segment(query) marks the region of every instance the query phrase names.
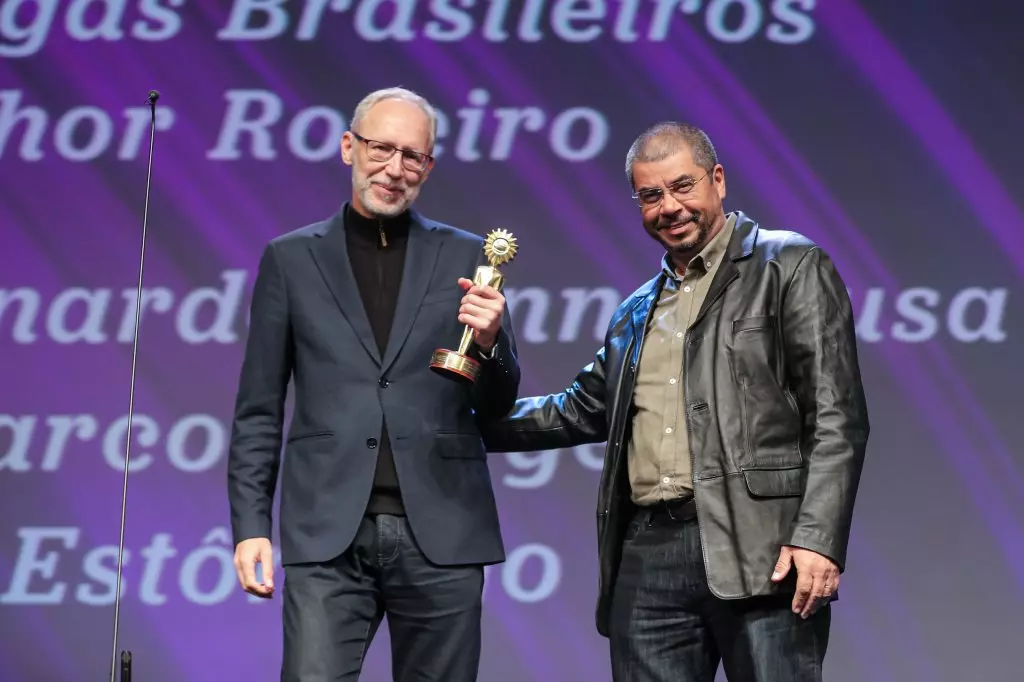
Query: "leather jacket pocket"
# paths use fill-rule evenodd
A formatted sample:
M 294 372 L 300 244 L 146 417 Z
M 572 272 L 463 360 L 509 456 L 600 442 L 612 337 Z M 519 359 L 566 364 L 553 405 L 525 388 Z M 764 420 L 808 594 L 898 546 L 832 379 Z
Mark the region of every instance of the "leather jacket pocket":
M 766 383 L 778 383 L 778 373 L 782 368 L 779 355 L 778 340 L 776 330 L 776 318 L 772 316 L 761 316 L 734 320 L 732 324 L 732 337 L 731 350 L 733 371 L 738 383 L 745 386 Z
M 744 465 L 754 467 L 762 466 L 779 467 L 800 465 L 802 461 L 799 448 L 801 419 L 795 402 L 785 386 L 785 372 L 776 316 L 758 316 L 734 320 L 732 324 L 733 335 L 730 355 L 733 375 L 736 381 L 743 433 Z
M 762 329 L 774 330 L 776 318 L 773 316 L 757 316 L 755 317 L 750 317 L 734 320 L 732 324 L 733 333 L 734 335 L 744 331 Z
M 748 490 L 753 497 L 792 497 L 801 495 L 804 487 L 804 470 L 803 466 L 778 469 L 744 469 L 742 473 Z

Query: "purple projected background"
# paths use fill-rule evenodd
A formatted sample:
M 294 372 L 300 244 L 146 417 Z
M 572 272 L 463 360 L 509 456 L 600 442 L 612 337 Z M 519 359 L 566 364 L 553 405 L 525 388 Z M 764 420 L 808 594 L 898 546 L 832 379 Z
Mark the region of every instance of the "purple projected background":
M 1024 613 L 1024 481 L 1019 359 L 1024 238 L 1024 139 L 1018 133 L 1024 90 L 1016 71 L 1024 61 L 1018 30 L 1024 12 L 982 3 L 780 0 L 529 0 L 523 3 L 360 1 L 217 3 L 211 2 L 0 2 L 0 224 L 3 233 L 0 278 L 0 621 L 0 681 L 103 679 L 108 666 L 135 292 L 149 133 L 146 92 L 160 89 L 130 486 L 121 646 L 135 652 L 135 678 L 148 681 L 277 680 L 280 658 L 280 603 L 247 600 L 230 567 L 225 454 L 253 275 L 263 243 L 278 234 L 332 214 L 347 196 L 349 179 L 336 143 L 357 100 L 371 89 L 400 83 L 422 92 L 444 112 L 436 169 L 418 205 L 428 215 L 476 231 L 511 229 L 521 241 L 520 255 L 506 273 L 528 394 L 561 389 L 596 350 L 614 305 L 657 270 L 659 253 L 640 228 L 621 166 L 629 143 L 642 128 L 659 119 L 680 118 L 704 126 L 717 146 L 728 179 L 727 209 L 742 209 L 764 224 L 803 231 L 832 253 L 854 296 L 873 431 L 827 667 L 830 680 L 1015 680 Z M 606 643 L 593 629 L 596 565 L 594 511 L 601 447 L 491 457 L 509 561 L 488 571 L 481 681 L 609 680 Z M 365 679 L 389 679 L 388 636 L 382 628 L 368 658 Z

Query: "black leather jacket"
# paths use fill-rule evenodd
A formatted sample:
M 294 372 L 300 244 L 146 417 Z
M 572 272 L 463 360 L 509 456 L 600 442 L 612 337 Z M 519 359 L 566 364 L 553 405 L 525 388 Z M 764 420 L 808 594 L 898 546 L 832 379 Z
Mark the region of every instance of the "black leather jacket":
M 781 586 L 770 580 L 782 544 L 806 548 L 831 558 L 844 571 L 853 509 L 869 431 L 866 402 L 860 377 L 852 310 L 846 288 L 828 255 L 801 234 L 762 229 L 740 212 L 728 250 L 695 322 L 686 332 L 684 360 L 684 403 L 692 454 L 693 480 L 705 565 L 712 593 L 729 600 L 793 589 L 795 570 Z M 636 370 L 648 318 L 665 279 L 661 273 L 630 295 L 613 314 L 603 347 L 563 393 L 518 400 L 512 412 L 501 421 L 482 425 L 485 443 L 492 452 L 542 450 L 607 441 L 597 509 L 600 571 L 597 628 L 607 637 L 608 608 L 626 526 L 633 516 L 626 462 Z

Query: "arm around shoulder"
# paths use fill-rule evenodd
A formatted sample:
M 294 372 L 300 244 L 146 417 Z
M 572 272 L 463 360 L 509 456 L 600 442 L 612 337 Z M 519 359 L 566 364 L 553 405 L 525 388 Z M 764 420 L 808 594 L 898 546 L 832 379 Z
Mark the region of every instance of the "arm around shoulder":
M 233 537 L 235 543 L 252 538 L 271 538 L 272 505 L 278 472 L 283 433 L 284 406 L 294 355 L 285 278 L 275 244 L 271 243 L 263 250 L 253 290 L 249 328 L 239 380 L 228 456 L 227 479 Z

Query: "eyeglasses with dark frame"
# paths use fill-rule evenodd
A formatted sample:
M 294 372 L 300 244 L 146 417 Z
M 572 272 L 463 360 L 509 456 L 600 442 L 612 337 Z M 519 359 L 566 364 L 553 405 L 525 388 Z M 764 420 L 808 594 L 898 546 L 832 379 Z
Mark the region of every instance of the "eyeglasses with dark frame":
M 692 196 L 692 193 L 696 185 L 704 179 L 711 172 L 709 171 L 696 180 L 688 178 L 682 178 L 667 188 L 678 201 L 684 201 Z M 662 202 L 664 195 L 664 190 L 661 188 L 651 188 L 641 190 L 630 195 L 636 203 L 642 208 L 647 208 L 657 206 Z
M 419 173 L 427 169 L 434 161 L 433 157 L 424 153 L 406 149 L 400 149 L 390 144 L 383 142 L 366 138 L 350 130 L 355 138 L 366 145 L 368 157 L 373 161 L 383 163 L 388 162 L 396 152 L 401 152 L 401 164 L 407 170 Z

